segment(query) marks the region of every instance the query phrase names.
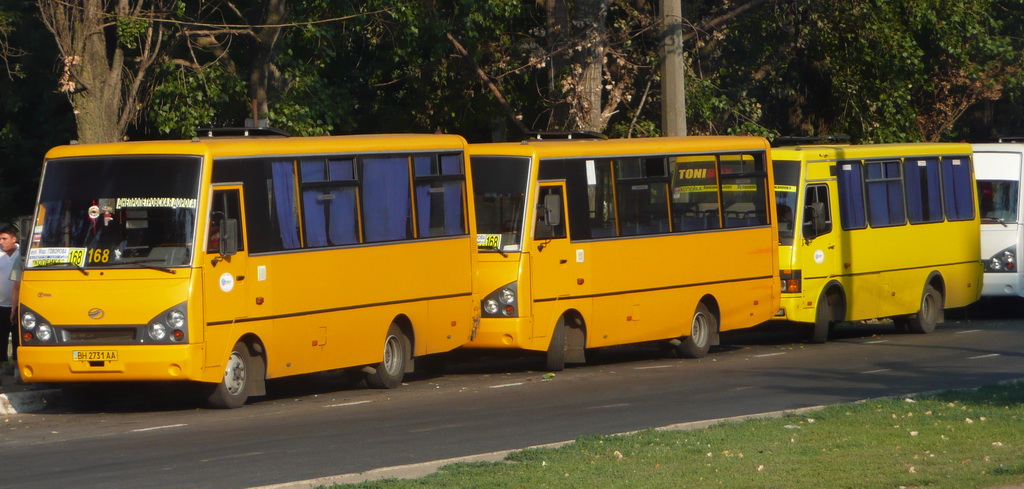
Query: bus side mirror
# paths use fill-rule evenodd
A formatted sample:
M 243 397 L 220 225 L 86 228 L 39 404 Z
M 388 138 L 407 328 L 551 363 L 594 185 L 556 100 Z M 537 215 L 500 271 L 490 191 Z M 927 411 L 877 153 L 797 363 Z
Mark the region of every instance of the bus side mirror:
M 821 235 L 826 230 L 826 226 L 824 211 L 824 202 L 814 202 L 804 208 L 804 239 L 809 240 Z
M 219 254 L 223 256 L 230 256 L 236 254 L 238 250 L 238 223 L 237 219 L 223 218 L 220 224 Z
M 547 225 L 554 227 L 560 225 L 560 221 L 562 214 L 562 204 L 561 195 L 557 194 L 548 194 L 544 196 L 543 208 L 544 218 Z

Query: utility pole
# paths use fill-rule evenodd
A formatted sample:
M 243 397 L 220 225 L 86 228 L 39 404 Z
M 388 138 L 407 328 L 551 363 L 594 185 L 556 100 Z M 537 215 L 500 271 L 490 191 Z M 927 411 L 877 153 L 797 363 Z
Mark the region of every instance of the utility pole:
M 663 27 L 662 60 L 662 128 L 664 136 L 687 136 L 685 101 L 685 81 L 684 76 L 685 68 L 682 35 L 682 0 L 661 0 L 662 23 Z

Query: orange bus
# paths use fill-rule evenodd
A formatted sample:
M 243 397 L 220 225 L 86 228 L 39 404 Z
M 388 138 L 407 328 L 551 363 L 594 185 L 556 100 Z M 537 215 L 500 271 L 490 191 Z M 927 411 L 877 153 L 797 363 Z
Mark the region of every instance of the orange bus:
M 609 140 L 529 140 L 518 143 L 470 144 L 479 255 L 477 288 L 482 295 L 480 331 L 465 348 L 514 349 L 544 352 L 546 370 L 560 371 L 567 362 L 584 362 L 587 349 L 662 340 L 687 357 L 703 357 L 718 340 L 720 331 L 751 327 L 771 318 L 779 306 L 777 243 L 771 164 L 767 140 L 751 137 L 686 137 Z
M 28 382 L 194 381 L 204 384 L 212 407 L 237 407 L 265 392 L 265 380 L 346 367 L 362 371 L 371 387 L 398 387 L 416 357 L 451 350 L 468 341 L 477 319 L 478 303 L 472 288 L 475 253 L 475 222 L 469 195 L 464 138 L 452 135 L 387 135 L 298 138 L 279 136 L 205 137 L 189 140 L 58 146 L 46 155 L 23 279 L 20 309 L 21 343 L 19 369 Z

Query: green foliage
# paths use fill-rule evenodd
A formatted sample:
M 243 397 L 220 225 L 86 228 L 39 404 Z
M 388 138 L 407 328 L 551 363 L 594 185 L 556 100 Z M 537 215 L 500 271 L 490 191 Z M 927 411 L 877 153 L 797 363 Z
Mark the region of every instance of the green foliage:
M 129 49 L 137 49 L 140 44 L 140 40 L 143 35 L 150 26 L 150 22 L 146 19 L 141 18 L 125 17 L 117 16 L 115 20 L 117 28 L 117 38 L 119 43 Z
M 191 138 L 196 128 L 203 127 L 240 124 L 231 122 L 244 113 L 246 96 L 244 84 L 238 78 L 227 73 L 220 64 L 210 64 L 200 71 L 187 70 L 168 61 L 158 70 L 157 75 L 161 81 L 154 89 L 152 99 L 149 108 L 148 117 L 159 133 L 176 138 Z
M 685 3 L 686 32 L 697 34 L 686 41 L 688 127 L 691 134 L 751 134 L 765 136 L 847 133 L 857 142 L 964 138 L 1003 132 L 1020 133 L 1024 125 L 1024 0 L 770 0 L 735 17 L 729 16 L 748 1 L 699 0 Z M 446 132 L 462 134 L 472 141 L 517 137 L 513 117 L 533 129 L 558 128 L 569 124 L 560 106 L 574 94 L 559 91 L 568 72 L 553 73 L 543 2 L 512 2 L 504 0 L 365 0 L 358 2 L 287 0 L 288 18 L 270 62 L 269 120 L 297 135 L 366 132 Z M 187 137 L 197 125 L 240 125 L 251 113 L 250 73 L 258 66 L 253 38 L 236 29 L 235 33 L 213 35 L 214 44 L 180 42 L 159 70 L 159 84 L 150 94 L 144 122 L 134 136 Z M 607 14 L 606 101 L 618 96 L 606 133 L 615 137 L 647 137 L 661 134 L 660 38 L 657 3 L 644 0 L 611 0 Z M 196 21 L 190 28 L 216 32 L 218 23 L 236 25 L 256 22 L 265 3 L 255 0 L 223 1 L 172 0 L 163 9 L 173 19 Z M 150 25 L 146 19 L 112 18 L 120 46 L 134 51 Z M 45 53 L 51 68 L 58 54 L 49 43 L 22 44 Z M 158 24 L 180 40 L 186 24 Z M 484 72 L 507 103 L 505 108 L 477 72 Z M 458 54 L 449 35 L 470 51 L 466 58 Z M 0 35 L 5 14 L 13 9 L 0 9 Z
M 722 86 L 730 87 L 730 98 L 735 99 L 737 93 L 750 93 L 765 104 L 766 124 L 780 131 L 801 134 L 848 133 L 857 141 L 908 141 L 948 137 L 953 125 L 966 109 L 980 101 L 998 98 L 1002 90 L 1021 86 L 1019 38 L 1008 34 L 1000 14 L 1002 2 L 990 0 L 816 0 L 805 2 L 775 2 L 765 5 L 757 15 L 745 16 L 731 26 L 718 54 Z

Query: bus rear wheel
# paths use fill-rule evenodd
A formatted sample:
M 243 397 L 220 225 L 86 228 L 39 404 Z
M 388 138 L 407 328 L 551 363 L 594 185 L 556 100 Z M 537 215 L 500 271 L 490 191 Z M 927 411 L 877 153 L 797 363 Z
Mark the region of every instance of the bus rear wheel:
M 249 396 L 249 388 L 250 382 L 248 377 L 252 370 L 252 358 L 247 345 L 243 342 L 238 342 L 231 351 L 225 366 L 224 376 L 221 382 L 212 387 L 207 397 L 207 401 L 210 406 L 215 408 L 230 409 L 238 408 L 245 404 Z
M 714 336 L 718 326 L 717 320 L 704 303 L 699 303 L 692 318 L 690 335 L 684 338 L 677 348 L 679 355 L 685 358 L 701 358 L 707 355 L 710 349 L 712 337 Z
M 933 332 L 937 324 L 941 322 L 943 313 L 942 309 L 943 299 L 942 294 L 931 285 L 927 285 L 924 290 L 921 301 L 920 309 L 917 314 L 909 318 L 906 324 L 907 328 L 913 333 L 924 334 Z
M 393 389 L 401 385 L 410 354 L 409 342 L 397 324 L 391 323 L 384 344 L 384 353 L 383 360 L 373 367 L 373 372 L 366 375 L 366 382 L 370 387 L 382 389 Z

